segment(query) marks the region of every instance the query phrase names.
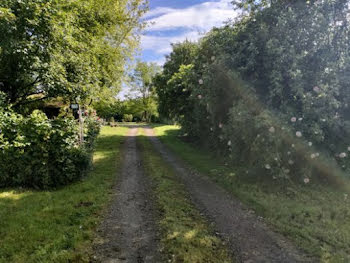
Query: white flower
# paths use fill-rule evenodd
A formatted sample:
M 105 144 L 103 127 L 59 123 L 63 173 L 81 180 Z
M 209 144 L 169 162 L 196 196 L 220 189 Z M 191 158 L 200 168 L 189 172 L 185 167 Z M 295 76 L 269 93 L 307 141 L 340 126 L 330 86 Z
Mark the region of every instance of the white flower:
M 289 151 L 286 153 L 289 155 L 292 153 Z
M 292 160 L 288 160 L 288 163 L 291 165 L 295 164 L 294 163 L 294 161 Z
M 266 163 L 265 168 L 269 170 L 270 168 L 271 170 L 271 167 L 268 163 L 267 165 Z
M 303 180 L 305 184 L 307 184 L 311 181 L 310 180 L 309 178 L 304 178 L 304 180 Z
M 348 155 L 344 152 L 343 152 L 339 154 L 339 155 L 340 158 L 344 158 Z
M 290 146 L 293 148 L 296 146 L 293 144 Z
M 320 88 L 317 86 L 316 85 L 313 89 L 313 91 L 317 93 L 320 92 Z
M 210 131 L 213 131 L 213 128 L 211 126 Z
M 274 133 L 275 132 L 275 128 L 274 127 L 270 127 L 269 130 L 270 133 Z
M 212 56 L 211 59 L 213 62 L 215 60 L 215 56 Z
M 297 119 L 300 121 L 301 121 L 304 119 L 302 118 Z
M 203 80 L 201 79 L 200 78 L 198 82 L 201 86 L 203 84 Z
M 326 122 L 326 119 L 321 119 L 322 122 Z
M 296 122 L 296 117 L 292 117 L 291 120 L 291 122 Z
M 308 142 L 308 144 L 311 148 L 312 144 L 313 146 L 312 142 Z
M 301 137 L 302 135 L 303 134 L 299 131 L 297 131 L 296 134 L 297 137 Z
M 276 157 L 273 159 L 276 161 L 278 161 L 278 158 Z
M 315 154 L 317 158 L 318 157 L 319 157 L 320 154 L 318 152 Z
M 199 94 L 197 97 L 199 98 L 197 99 L 202 99 L 202 95 Z
M 314 153 L 310 155 L 311 159 L 317 158 L 316 157 L 316 155 Z
M 348 194 L 344 194 L 344 200 L 347 200 L 348 196 Z
M 219 123 L 218 127 L 221 129 L 223 126 L 223 124 L 221 123 Z
M 335 24 L 337 26 L 342 26 L 343 25 L 343 21 L 336 21 Z
M 232 140 L 228 141 L 227 145 L 230 146 L 231 146 L 231 141 Z

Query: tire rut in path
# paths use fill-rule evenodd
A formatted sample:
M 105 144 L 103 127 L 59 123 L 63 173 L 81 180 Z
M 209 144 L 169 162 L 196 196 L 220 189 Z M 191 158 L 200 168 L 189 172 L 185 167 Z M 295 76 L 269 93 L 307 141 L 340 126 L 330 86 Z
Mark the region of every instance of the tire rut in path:
M 158 249 L 158 241 L 154 218 L 154 213 L 150 196 L 149 187 L 149 183 L 143 172 L 136 144 L 137 127 L 132 127 L 129 131 L 126 139 L 124 143 L 123 154 L 123 160 L 120 179 L 118 177 L 118 182 L 114 189 L 114 196 L 106 216 L 98 230 L 94 248 L 94 262 L 119 263 L 150 263 L 159 262 Z
M 173 167 L 190 194 L 195 205 L 215 224 L 215 228 L 223 238 L 228 240 L 232 251 L 238 262 L 251 263 L 255 263 L 266 262 L 271 263 L 314 262 L 314 260 L 306 256 L 281 235 L 274 232 L 259 218 L 246 208 L 236 199 L 206 177 L 197 173 L 192 171 L 179 159 L 168 150 L 159 140 L 155 135 L 153 129 L 147 127 L 145 130 L 147 135 L 155 147 L 166 161 Z

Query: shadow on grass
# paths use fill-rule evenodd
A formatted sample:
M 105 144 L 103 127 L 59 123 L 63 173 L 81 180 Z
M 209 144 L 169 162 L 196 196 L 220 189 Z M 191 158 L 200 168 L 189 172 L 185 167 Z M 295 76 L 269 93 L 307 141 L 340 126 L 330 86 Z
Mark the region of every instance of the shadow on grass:
M 120 152 L 125 136 L 116 133 L 118 128 L 106 128 L 98 138 L 94 154 L 93 168 L 86 177 L 76 182 L 56 190 L 37 191 L 28 189 L 14 188 L 0 189 L 0 262 L 85 262 L 89 255 L 89 244 L 84 244 L 89 241 L 99 220 L 100 213 L 108 200 L 117 176 L 117 172 L 120 162 Z
M 277 231 L 292 239 L 299 247 L 320 259 L 320 262 L 350 262 L 350 222 L 350 201 L 348 187 L 350 181 L 346 178 L 341 180 L 346 185 L 339 185 L 340 179 L 336 184 L 321 183 L 314 180 L 307 184 L 297 183 L 290 181 L 282 182 L 257 173 L 245 173 L 249 168 L 244 162 L 236 166 L 226 166 L 224 158 L 219 158 L 211 152 L 195 144 L 186 142 L 179 136 L 181 132 L 178 127 L 166 126 L 157 126 L 160 140 L 187 164 L 205 175 L 238 198 L 250 208 L 254 209 L 257 214 L 265 219 Z

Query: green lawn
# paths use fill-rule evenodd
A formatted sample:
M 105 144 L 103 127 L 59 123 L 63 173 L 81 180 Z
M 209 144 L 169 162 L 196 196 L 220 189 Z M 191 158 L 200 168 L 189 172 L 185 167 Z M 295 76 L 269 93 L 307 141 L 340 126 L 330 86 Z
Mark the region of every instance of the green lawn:
M 147 175 L 151 177 L 154 194 L 154 198 L 159 215 L 158 220 L 161 233 L 161 247 L 165 258 L 164 262 L 205 263 L 219 263 L 232 262 L 223 242 L 214 235 L 212 229 L 208 226 L 208 222 L 203 219 L 198 210 L 196 210 L 189 199 L 189 197 L 182 184 L 178 182 L 172 168 L 167 165 L 159 154 L 155 151 L 147 138 L 143 137 L 139 137 L 138 142 L 142 150 L 143 164 Z
M 182 141 L 179 137 L 179 127 L 167 125 L 155 125 L 155 132 L 165 144 L 186 162 L 201 172 L 211 177 L 215 181 L 252 208 L 278 231 L 289 237 L 296 244 L 310 254 L 316 256 L 322 262 L 350 262 L 350 208 L 350 200 L 344 190 L 336 189 L 325 186 L 315 185 L 311 183 L 307 185 L 297 185 L 293 184 L 281 186 L 274 181 L 257 183 L 252 180 L 246 180 L 246 167 L 227 167 L 219 159 L 202 149 L 198 148 L 194 145 Z
M 120 145 L 127 130 L 125 127 L 112 128 L 103 126 L 94 155 L 94 168 L 84 180 L 55 191 L 35 191 L 19 189 L 0 189 L 0 262 L 6 263 L 13 262 L 88 262 L 91 250 L 91 242 L 95 228 L 99 221 L 101 212 L 110 198 L 111 188 L 115 181 L 116 173 L 119 162 Z

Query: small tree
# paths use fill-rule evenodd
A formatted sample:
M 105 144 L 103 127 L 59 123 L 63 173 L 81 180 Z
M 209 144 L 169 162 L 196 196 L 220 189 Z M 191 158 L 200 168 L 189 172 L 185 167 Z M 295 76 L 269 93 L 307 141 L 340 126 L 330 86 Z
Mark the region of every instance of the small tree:
M 139 61 L 137 63 L 131 79 L 132 92 L 136 98 L 141 98 L 142 106 L 143 110 L 142 114 L 141 119 L 150 123 L 152 115 L 156 114 L 157 110 L 157 99 L 154 88 L 153 83 L 153 79 L 156 74 L 160 71 L 160 67 L 155 63 L 150 63 Z

